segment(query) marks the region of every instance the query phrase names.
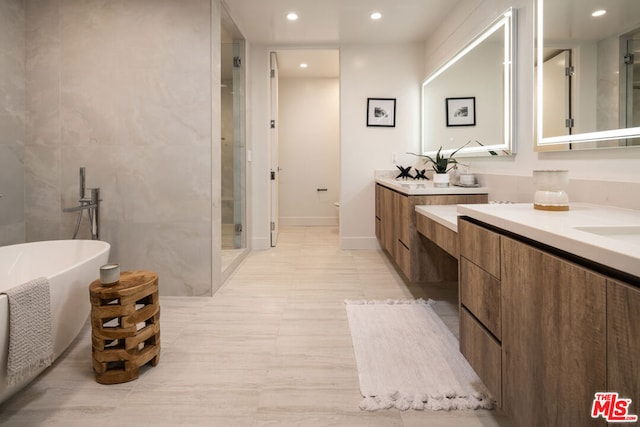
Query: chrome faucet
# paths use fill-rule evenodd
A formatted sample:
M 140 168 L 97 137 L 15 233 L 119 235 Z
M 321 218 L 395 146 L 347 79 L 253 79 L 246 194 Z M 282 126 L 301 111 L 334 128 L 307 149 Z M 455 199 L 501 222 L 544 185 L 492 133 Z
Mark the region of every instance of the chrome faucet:
M 81 201 L 85 198 L 86 176 L 86 171 L 85 167 L 80 167 L 79 172 L 80 181 L 79 190 L 80 201 L 83 202 Z
M 92 188 L 86 189 L 86 171 L 85 167 L 80 167 L 79 174 L 79 201 L 80 205 L 69 208 L 64 208 L 62 212 L 79 212 L 74 234 L 72 239 L 76 239 L 82 219 L 83 213 L 86 210 L 88 214 L 90 225 L 91 240 L 100 240 L 100 188 Z M 90 196 L 87 198 L 87 190 L 89 190 Z

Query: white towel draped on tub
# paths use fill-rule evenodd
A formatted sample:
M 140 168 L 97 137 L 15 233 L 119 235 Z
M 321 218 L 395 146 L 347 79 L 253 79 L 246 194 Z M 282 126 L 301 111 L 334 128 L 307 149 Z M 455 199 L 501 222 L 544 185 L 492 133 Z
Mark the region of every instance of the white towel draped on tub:
M 9 386 L 17 384 L 36 373 L 52 364 L 54 358 L 53 347 L 51 309 L 49 283 L 48 279 L 42 277 L 10 289 L 4 292 L 8 296 L 9 312 L 9 349 L 7 367 L 7 379 Z

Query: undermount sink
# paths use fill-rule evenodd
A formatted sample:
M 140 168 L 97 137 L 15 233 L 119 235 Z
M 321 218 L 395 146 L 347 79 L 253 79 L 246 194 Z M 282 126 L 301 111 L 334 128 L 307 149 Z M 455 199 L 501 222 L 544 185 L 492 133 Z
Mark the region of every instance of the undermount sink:
M 578 227 L 572 227 L 576 230 L 586 232 L 597 235 L 610 238 L 629 243 L 640 245 L 640 226 L 580 226 Z

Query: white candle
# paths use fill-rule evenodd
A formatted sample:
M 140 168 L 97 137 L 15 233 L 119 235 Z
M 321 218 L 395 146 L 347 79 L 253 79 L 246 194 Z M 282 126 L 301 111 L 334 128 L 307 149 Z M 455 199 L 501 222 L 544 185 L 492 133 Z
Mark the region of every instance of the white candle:
M 119 282 L 120 274 L 120 268 L 119 264 L 107 264 L 100 267 L 100 278 L 101 284 L 109 286 L 117 284 Z

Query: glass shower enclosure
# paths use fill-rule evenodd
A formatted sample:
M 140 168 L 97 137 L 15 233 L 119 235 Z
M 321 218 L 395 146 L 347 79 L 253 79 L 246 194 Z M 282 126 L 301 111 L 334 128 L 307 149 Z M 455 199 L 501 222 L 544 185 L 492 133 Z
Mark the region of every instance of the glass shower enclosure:
M 246 171 L 245 117 L 244 58 L 245 43 L 239 31 L 231 21 L 222 19 L 221 37 L 221 179 L 221 207 L 222 267 L 223 274 L 243 254 L 246 248 Z

